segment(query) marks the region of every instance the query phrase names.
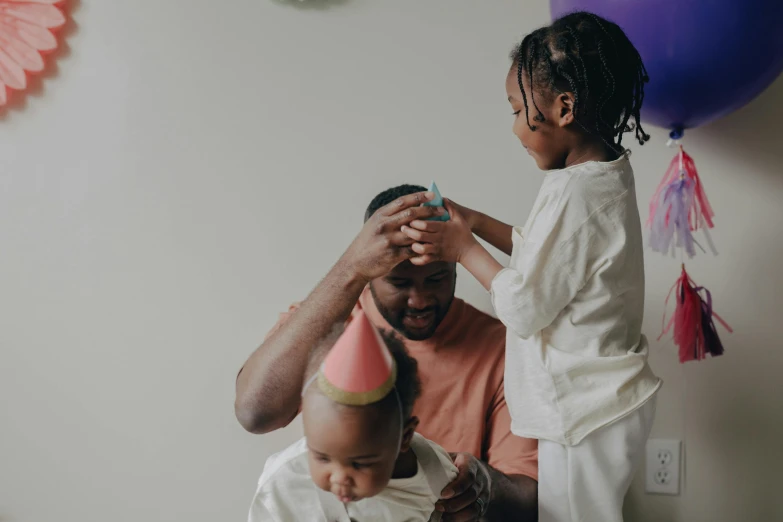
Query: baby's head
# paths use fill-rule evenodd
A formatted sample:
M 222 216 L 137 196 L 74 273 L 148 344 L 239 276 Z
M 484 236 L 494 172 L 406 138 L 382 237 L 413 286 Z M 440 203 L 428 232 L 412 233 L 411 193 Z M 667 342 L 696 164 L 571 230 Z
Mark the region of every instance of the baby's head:
M 412 416 L 413 405 L 420 392 L 416 361 L 408 355 L 401 341 L 390 334 L 382 333 L 381 337 L 391 353 L 396 365 L 395 388 L 378 402 L 361 406 L 339 404 L 324 394 L 316 379 L 304 391 L 302 406 L 304 430 L 308 446 L 310 475 L 317 486 L 336 495 L 343 502 L 356 501 L 377 495 L 386 487 L 395 469 L 395 465 L 400 454 L 408 451 L 419 420 Z M 318 372 L 326 354 L 340 336 L 338 331 L 322 342 L 312 355 L 308 373 L 310 377 Z
M 512 64 L 505 84 L 515 117 L 513 131 L 543 171 L 563 167 L 569 151 L 589 143 L 602 147 L 614 155 L 623 151 L 622 144 L 623 133 L 634 131 L 640 145 L 650 139 L 640 126 L 640 111 L 644 96 L 644 86 L 648 77 L 639 53 L 619 26 L 591 13 L 576 12 L 558 19 L 549 26 L 541 28 L 527 35 L 511 54 Z

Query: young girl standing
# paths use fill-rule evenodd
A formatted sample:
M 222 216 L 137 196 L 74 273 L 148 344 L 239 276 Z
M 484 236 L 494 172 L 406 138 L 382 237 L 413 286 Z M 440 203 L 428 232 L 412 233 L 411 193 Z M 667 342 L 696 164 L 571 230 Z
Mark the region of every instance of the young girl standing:
M 565 16 L 525 37 L 513 53 L 506 85 L 514 116 L 513 131 L 546 176 L 525 227 L 513 227 L 447 200 L 446 207 L 453 219 L 447 222 L 415 221 L 403 229 L 414 241 L 415 265 L 440 260 L 459 262 L 491 292 L 494 311 L 507 328 L 506 395 L 515 435 L 539 439 L 539 518 L 541 522 L 622 522 L 622 503 L 644 449 L 654 416 L 656 392 L 662 384 L 647 364 L 648 344 L 641 332 L 644 298 L 643 242 L 633 174 L 627 152 L 621 145 L 624 132 L 633 132 L 640 145 L 648 139 L 639 120 L 647 75 L 638 52 L 618 26 L 590 13 L 578 12 Z M 504 269 L 476 239 L 474 233 L 511 256 L 510 266 Z

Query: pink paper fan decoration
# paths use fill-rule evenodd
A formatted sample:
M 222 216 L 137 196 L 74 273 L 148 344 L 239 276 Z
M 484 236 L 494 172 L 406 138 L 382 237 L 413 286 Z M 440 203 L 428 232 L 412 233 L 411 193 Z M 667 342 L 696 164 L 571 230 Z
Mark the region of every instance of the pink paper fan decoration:
M 0 105 L 6 105 L 8 98 L 6 89 L 23 90 L 28 86 L 27 74 L 40 72 L 45 68 L 42 54 L 56 50 L 58 42 L 51 30 L 64 26 L 66 19 L 65 14 L 54 4 L 60 4 L 65 0 L 0 0 Z

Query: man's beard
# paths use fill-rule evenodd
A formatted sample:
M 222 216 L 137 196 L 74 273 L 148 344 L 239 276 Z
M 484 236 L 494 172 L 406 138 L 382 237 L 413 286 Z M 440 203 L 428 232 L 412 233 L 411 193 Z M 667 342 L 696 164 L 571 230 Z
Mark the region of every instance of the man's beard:
M 397 311 L 393 311 L 383 305 L 377 297 L 371 285 L 370 284 L 371 293 L 376 306 L 382 316 L 390 326 L 408 340 L 417 341 L 422 341 L 428 339 L 433 336 L 449 309 L 453 300 L 453 295 L 445 306 L 437 305 L 432 306 L 422 309 L 414 309 L 406 307 Z M 431 314 L 435 317 L 429 327 L 422 330 L 418 329 L 414 330 L 407 327 L 403 321 L 408 317 L 419 315 Z

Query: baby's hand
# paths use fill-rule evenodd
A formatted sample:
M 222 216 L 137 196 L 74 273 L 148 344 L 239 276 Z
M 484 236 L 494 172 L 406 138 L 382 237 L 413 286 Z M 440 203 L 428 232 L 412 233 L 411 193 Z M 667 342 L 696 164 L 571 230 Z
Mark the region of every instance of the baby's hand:
M 418 255 L 409 259 L 413 265 L 424 265 L 435 261 L 460 262 L 466 252 L 478 243 L 472 233 L 468 223 L 454 204 L 447 200 L 444 204 L 450 216 L 450 220 L 445 222 L 416 220 L 411 222 L 409 226 L 403 226 L 402 231 L 416 242 L 410 247 Z

